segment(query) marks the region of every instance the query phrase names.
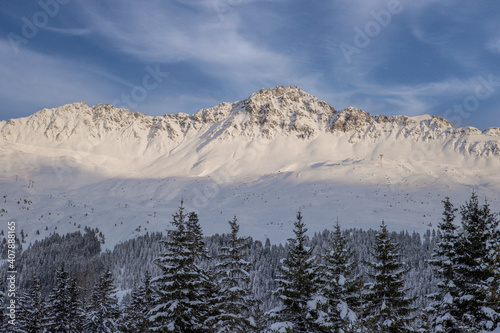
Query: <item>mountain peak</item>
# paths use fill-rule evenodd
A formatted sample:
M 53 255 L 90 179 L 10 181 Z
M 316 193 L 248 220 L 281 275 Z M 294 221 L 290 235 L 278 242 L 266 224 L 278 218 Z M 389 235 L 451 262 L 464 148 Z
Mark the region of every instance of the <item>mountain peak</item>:
M 453 129 L 451 124 L 441 117 L 425 115 L 415 117 L 374 115 L 354 107 L 348 107 L 340 112 L 327 103 L 304 91 L 298 86 L 278 86 L 270 89 L 262 89 L 252 94 L 246 99 L 231 103 L 222 103 L 214 107 L 200 110 L 192 115 L 181 113 L 154 117 L 109 105 L 99 104 L 91 107 L 82 102 L 69 104 L 53 109 L 44 109 L 29 117 L 16 119 L 6 122 L 0 122 L 0 136 L 5 141 L 40 146 L 50 146 L 69 147 L 85 139 L 89 146 L 109 146 L 111 142 L 121 145 L 134 145 L 138 151 L 149 151 L 163 154 L 173 149 L 183 141 L 198 140 L 200 150 L 207 145 L 221 140 L 231 142 L 250 140 L 257 138 L 270 139 L 291 137 L 310 141 L 320 136 L 332 141 L 334 136 L 341 137 L 350 144 L 362 143 L 371 144 L 393 139 L 403 141 L 453 140 L 458 137 L 460 142 L 454 144 L 456 150 L 466 151 L 473 155 L 500 155 L 500 148 L 495 138 L 498 134 L 498 130 L 488 130 L 483 133 L 477 129 L 471 128 Z M 466 135 L 475 137 L 467 140 Z M 482 144 L 475 144 L 479 140 Z
M 334 108 L 325 102 L 320 100 L 314 96 L 304 91 L 299 86 L 276 86 L 278 87 L 267 89 L 262 89 L 252 94 L 250 97 L 243 101 L 246 111 L 253 113 L 260 113 L 268 109 L 279 109 L 278 112 L 283 112 L 290 111 L 295 107 L 301 109 L 301 104 L 304 108 L 303 109 L 314 113 L 321 109 L 322 112 L 325 107 L 329 113 L 336 112 Z
M 263 88 L 256 92 L 252 93 L 248 99 L 259 100 L 269 100 L 274 98 L 278 98 L 286 96 L 293 98 L 300 98 L 306 97 L 313 98 L 315 97 L 302 90 L 302 88 L 298 86 L 280 86 L 282 85 L 267 89 Z

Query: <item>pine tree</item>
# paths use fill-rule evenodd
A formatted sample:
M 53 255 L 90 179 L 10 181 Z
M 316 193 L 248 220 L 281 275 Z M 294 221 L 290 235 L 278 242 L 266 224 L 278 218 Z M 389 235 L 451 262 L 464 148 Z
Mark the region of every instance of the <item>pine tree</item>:
M 16 318 L 18 318 L 15 330 L 16 332 L 31 333 L 35 333 L 46 332 L 46 305 L 44 300 L 42 297 L 40 279 L 34 274 L 31 287 L 28 291 L 23 293 L 19 300 L 19 311 L 16 315 Z
M 219 291 L 217 297 L 216 305 L 218 313 L 210 320 L 214 322 L 215 332 L 220 333 L 235 333 L 252 332 L 255 328 L 252 316 L 252 308 L 256 302 L 250 289 L 250 274 L 251 264 L 244 259 L 245 253 L 248 246 L 248 238 L 238 237 L 239 227 L 236 216 L 229 223 L 231 232 L 227 246 L 220 247 L 218 257 L 218 261 L 215 271 L 215 275 L 218 280 Z
M 256 299 L 255 303 L 252 310 L 252 316 L 254 320 L 255 321 L 251 324 L 255 327 L 254 328 L 253 332 L 258 333 L 268 332 L 269 323 L 268 322 L 268 317 L 262 308 L 262 301 L 258 299 Z
M 444 208 L 442 221 L 438 226 L 440 231 L 441 237 L 435 248 L 429 263 L 434 266 L 434 270 L 440 281 L 438 284 L 439 292 L 429 297 L 435 301 L 430 304 L 429 311 L 432 318 L 432 329 L 436 332 L 453 333 L 458 331 L 458 324 L 461 320 L 458 309 L 458 301 L 459 293 L 457 287 L 457 274 L 455 269 L 457 253 L 456 253 L 458 237 L 457 227 L 454 223 L 456 208 L 455 209 L 447 196 L 443 202 Z
M 86 310 L 86 316 L 84 326 L 86 331 L 98 333 L 110 333 L 118 331 L 117 321 L 120 313 L 116 296 L 117 289 L 114 285 L 114 282 L 112 274 L 108 268 L 103 275 L 99 277 L 98 281 L 94 287 L 91 297 L 90 304 Z
M 78 290 L 76 286 L 71 283 L 77 283 L 70 278 L 68 273 L 65 269 L 64 262 L 56 273 L 56 283 L 54 288 L 48 299 L 48 322 L 47 326 L 50 332 L 81 332 L 82 329 L 79 322 L 80 308 L 80 303 L 78 299 Z
M 280 274 L 276 280 L 279 286 L 276 292 L 283 306 L 273 310 L 270 314 L 272 318 L 277 319 L 276 323 L 272 325 L 271 329 L 278 331 L 295 332 L 322 332 L 317 323 L 318 315 L 316 305 L 316 294 L 319 285 L 318 276 L 318 268 L 316 256 L 313 253 L 313 247 L 306 247 L 307 240 L 305 224 L 302 221 L 302 214 L 298 212 L 296 221 L 294 224 L 294 230 L 295 238 L 288 239 L 288 255 L 279 268 Z
M 78 286 L 76 276 L 70 276 L 68 280 L 68 292 L 69 296 L 68 313 L 70 319 L 71 317 L 70 325 L 67 332 L 74 332 L 74 333 L 83 331 L 83 322 L 84 314 L 82 302 L 80 299 L 80 292 L 81 288 Z
M 200 260 L 207 259 L 207 254 L 204 241 L 203 240 L 203 233 L 201 227 L 199 223 L 199 218 L 195 212 L 190 212 L 188 215 L 187 224 L 186 222 L 187 242 L 188 248 L 191 252 L 191 254 L 195 261 Z
M 357 268 L 357 263 L 354 259 L 354 251 L 347 244 L 347 239 L 341 232 L 339 223 L 337 221 L 329 247 L 323 257 L 322 276 L 321 275 L 323 296 L 327 299 L 324 306 L 326 317 L 322 326 L 332 332 L 338 333 L 346 331 L 357 319 L 356 311 L 360 305 L 359 295 L 360 277 L 353 277 L 354 270 Z
M 462 320 L 461 325 L 461 330 L 488 330 L 496 327 L 500 313 L 494 308 L 498 308 L 496 304 L 488 305 L 488 291 L 495 276 L 495 263 L 491 261 L 491 251 L 496 243 L 498 222 L 496 216 L 490 212 L 488 202 L 481 207 L 479 206 L 477 194 L 473 192 L 468 202 L 461 207 L 462 225 L 463 231 L 458 239 L 456 267 L 458 277 L 456 283 L 459 290 L 459 316 Z
M 365 318 L 366 326 L 370 329 L 375 332 L 399 333 L 412 331 L 410 325 L 413 319 L 412 314 L 415 310 L 412 306 L 414 300 L 406 297 L 408 290 L 404 288 L 405 281 L 403 277 L 409 271 L 401 261 L 400 246 L 391 240 L 386 226 L 383 221 L 380 230 L 376 236 L 373 256 L 376 261 L 366 264 L 373 269 L 374 273 L 369 275 L 375 282 L 370 287 L 370 293 L 367 297 L 367 314 Z
M 199 329 L 206 331 L 212 327 L 207 327 L 208 323 L 207 319 L 217 315 L 218 310 L 215 304 L 216 302 L 216 296 L 219 292 L 219 287 L 215 282 L 215 276 L 212 268 L 205 268 L 201 266 L 209 260 L 208 252 L 203 238 L 204 238 L 202 229 L 200 225 L 198 215 L 194 212 L 189 212 L 186 225 L 187 237 L 187 246 L 191 254 L 193 264 L 192 269 L 198 276 L 198 281 L 199 285 L 197 290 L 199 303 L 198 308 L 198 312 L 200 327 Z
M 122 332 L 126 333 L 143 332 L 149 332 L 149 319 L 148 312 L 152 309 L 153 291 L 151 284 L 151 276 L 148 270 L 146 271 L 142 285 L 132 291 L 130 302 L 126 308 L 122 317 L 120 327 Z
M 369 314 L 369 291 L 367 288 L 370 286 L 362 278 L 358 278 L 356 282 L 355 290 L 356 292 L 355 299 L 357 306 L 355 307 L 357 319 L 349 324 L 347 329 L 344 331 L 347 333 L 371 332 L 366 330 L 366 318 Z
M 197 265 L 197 260 L 207 256 L 203 243 L 201 231 L 196 214 L 190 214 L 188 219 L 184 212 L 183 202 L 182 201 L 178 212 L 173 215 L 172 229 L 168 231 L 167 239 L 162 241 L 166 249 L 155 261 L 163 273 L 152 280 L 156 294 L 153 307 L 150 313 L 150 319 L 153 329 L 162 332 L 202 332 L 205 328 L 205 322 L 210 306 L 209 300 L 213 299 L 212 290 L 213 285 L 207 272 Z
M 480 290 L 485 296 L 485 308 L 490 308 L 494 314 L 491 319 L 492 319 L 493 323 L 492 327 L 500 326 L 500 230 L 497 230 L 492 233 L 492 238 L 489 243 L 489 251 L 488 255 L 481 263 L 485 265 L 488 272 L 489 277 L 481 283 Z
M 7 308 L 8 304 L 6 302 L 6 293 L 3 291 L 5 283 L 6 282 L 0 281 L 0 306 L 2 310 L 1 312 L 0 310 L 0 331 L 7 331 L 8 323 L 10 319 L 9 315 L 9 311 Z

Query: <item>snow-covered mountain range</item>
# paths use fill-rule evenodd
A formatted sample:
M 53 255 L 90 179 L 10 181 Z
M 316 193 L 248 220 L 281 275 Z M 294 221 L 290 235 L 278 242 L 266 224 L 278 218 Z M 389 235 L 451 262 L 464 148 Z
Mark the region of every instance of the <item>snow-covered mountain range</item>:
M 500 127 L 482 130 L 470 127 L 455 128 L 444 118 L 426 115 L 417 117 L 373 115 L 352 106 L 340 111 L 297 87 L 279 87 L 258 91 L 245 100 L 223 104 L 190 115 L 182 113 L 153 117 L 108 105 L 89 106 L 82 102 L 39 111 L 29 117 L 0 122 L 0 186 L 8 213 L 1 217 L 19 219 L 35 240 L 36 229 L 42 237 L 44 228 L 71 231 L 79 225 L 99 226 L 114 243 L 146 230 L 165 230 L 169 217 L 182 198 L 206 220 L 206 233 L 225 232 L 226 223 L 235 213 L 251 235 L 258 238 L 269 237 L 281 242 L 291 235 L 285 227 L 297 209 L 308 210 L 317 221 L 311 230 L 322 231 L 338 215 L 346 226 L 377 227 L 382 218 L 395 227 L 421 230 L 440 221 L 440 199 L 446 195 L 462 200 L 475 188 L 493 204 L 497 204 L 500 187 Z M 34 206 L 22 208 L 17 199 L 25 199 Z M 414 206 L 428 204 L 428 209 Z M 100 215 L 91 217 L 98 210 Z

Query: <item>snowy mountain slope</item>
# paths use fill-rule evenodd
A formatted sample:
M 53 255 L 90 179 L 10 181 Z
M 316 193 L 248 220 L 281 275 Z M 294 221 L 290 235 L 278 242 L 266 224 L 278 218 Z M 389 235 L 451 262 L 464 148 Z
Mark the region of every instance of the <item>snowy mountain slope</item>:
M 29 117 L 0 122 L 0 195 L 7 195 L 2 206 L 9 212 L 0 217 L 19 220 L 31 241 L 53 231 L 66 232 L 85 226 L 99 227 L 106 234 L 110 245 L 140 233 L 167 228 L 170 215 L 183 197 L 190 208 L 199 212 L 206 233 L 226 232 L 227 222 L 236 213 L 242 222 L 242 231 L 260 239 L 268 237 L 281 243 L 291 236 L 291 222 L 297 209 L 303 209 L 310 231 L 322 231 L 338 216 L 346 227 L 377 227 L 383 218 L 391 228 L 423 230 L 439 222 L 442 198 L 447 195 L 461 203 L 477 187 L 497 211 L 500 188 L 500 128 L 493 127 L 482 131 L 471 127 L 454 129 L 445 119 L 426 115 L 417 117 L 373 115 L 352 107 L 340 111 L 296 87 L 278 87 L 253 93 L 248 99 L 201 110 L 193 115 L 181 114 L 152 117 L 107 105 L 88 106 L 81 102 L 52 109 L 44 109 Z
M 265 176 L 255 180 L 232 182 L 219 182 L 223 179 L 203 177 L 197 178 L 164 178 L 150 179 L 96 178 L 91 174 L 74 171 L 58 175 L 53 173 L 51 169 L 44 169 L 30 179 L 0 180 L 0 193 L 1 207 L 8 212 L 0 212 L 0 219 L 17 221 L 18 233 L 23 229 L 28 243 L 43 238 L 54 232 L 64 233 L 82 230 L 86 227 L 98 228 L 106 235 L 106 247 L 110 247 L 119 242 L 149 231 L 163 231 L 170 228 L 171 215 L 176 211 L 182 198 L 188 211 L 197 211 L 205 234 L 209 235 L 228 232 L 228 221 L 236 215 L 241 225 L 241 233 L 262 241 L 269 237 L 273 243 L 284 242 L 291 237 L 296 211 L 301 210 L 310 233 L 331 229 L 338 217 L 343 228 L 353 227 L 368 229 L 377 229 L 383 219 L 393 231 L 406 230 L 422 232 L 436 227 L 441 218 L 443 198 L 449 195 L 457 207 L 467 200 L 473 188 L 477 190 L 482 201 L 487 198 L 493 211 L 500 211 L 500 190 L 490 184 L 474 186 L 459 184 L 445 184 L 422 178 L 409 183 L 392 184 L 332 181 L 302 181 L 291 173 L 284 173 Z
M 35 159 L 34 165 L 41 163 L 49 165 L 60 162 L 61 157 L 87 170 L 106 171 L 114 175 L 138 177 L 161 176 L 203 176 L 231 163 L 238 172 L 231 172 L 233 176 L 245 176 L 253 170 L 257 175 L 286 170 L 296 169 L 295 162 L 313 162 L 338 163 L 348 158 L 363 160 L 381 158 L 390 161 L 414 159 L 416 153 L 427 155 L 429 160 L 466 162 L 466 167 L 490 165 L 498 166 L 500 159 L 500 128 L 491 128 L 483 131 L 473 128 L 454 129 L 444 118 L 430 116 L 406 117 L 373 116 L 361 110 L 350 107 L 340 112 L 297 87 L 279 87 L 252 94 L 247 100 L 233 103 L 223 103 L 213 108 L 201 110 L 193 115 L 181 114 L 152 117 L 107 105 L 88 106 L 83 103 L 76 103 L 49 110 L 45 109 L 29 117 L 0 122 L 3 155 L 23 152 L 33 156 L 24 156 L 26 160 Z M 249 166 L 249 160 L 255 161 L 255 165 Z

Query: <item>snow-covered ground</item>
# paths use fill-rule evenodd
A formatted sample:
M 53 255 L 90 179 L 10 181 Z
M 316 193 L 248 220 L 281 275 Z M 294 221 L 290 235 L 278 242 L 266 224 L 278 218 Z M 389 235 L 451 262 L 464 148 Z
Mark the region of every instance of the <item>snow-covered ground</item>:
M 88 174 L 74 172 L 65 174 L 65 178 L 59 179 L 50 169 L 28 179 L 22 178 L 0 181 L 2 207 L 9 213 L 3 213 L 2 219 L 18 221 L 18 229 L 28 233 L 28 242 L 45 237 L 55 231 L 63 233 L 81 230 L 86 226 L 99 228 L 106 236 L 108 246 L 146 232 L 162 231 L 170 227 L 169 222 L 181 200 L 185 200 L 185 206 L 199 214 L 204 233 L 208 235 L 227 232 L 227 221 L 236 215 L 240 221 L 242 234 L 250 235 L 259 240 L 270 238 L 273 243 L 282 242 L 291 237 L 296 211 L 300 209 L 310 232 L 319 232 L 327 228 L 331 229 L 338 217 L 343 227 L 377 228 L 383 219 L 391 230 L 416 230 L 420 232 L 434 228 L 440 220 L 442 211 L 441 199 L 449 195 L 457 205 L 463 204 L 470 195 L 472 188 L 476 188 L 481 198 L 487 198 L 494 211 L 500 211 L 500 197 L 497 188 L 485 185 L 475 186 L 459 184 L 444 184 L 434 180 L 392 184 L 384 182 L 379 183 L 318 180 L 301 181 L 299 174 L 283 172 L 253 180 L 223 183 L 207 177 L 192 178 L 125 179 L 121 178 L 100 179 Z
M 493 211 L 500 211 L 500 129 L 453 128 L 445 119 L 430 116 L 406 117 L 373 116 L 354 107 L 339 111 L 297 87 L 279 87 L 257 92 L 245 100 L 199 111 L 193 115 L 182 114 L 151 117 L 106 105 L 90 107 L 80 102 L 49 110 L 45 109 L 29 117 L 0 122 L 0 193 L 2 201 L 0 218 L 18 220 L 18 230 L 28 234 L 27 241 L 31 242 L 55 231 L 63 233 L 87 226 L 99 228 L 106 236 L 108 246 L 145 232 L 165 230 L 180 201 L 199 214 L 206 235 L 227 232 L 227 221 L 237 214 L 241 224 L 241 232 L 261 240 L 268 237 L 274 242 L 283 242 L 292 235 L 292 224 L 297 210 L 301 209 L 310 232 L 331 228 L 337 216 L 344 227 L 377 228 L 383 219 L 392 230 L 424 230 L 435 227 L 441 217 L 443 198 L 448 195 L 457 206 L 465 202 L 473 189 L 490 202 Z

